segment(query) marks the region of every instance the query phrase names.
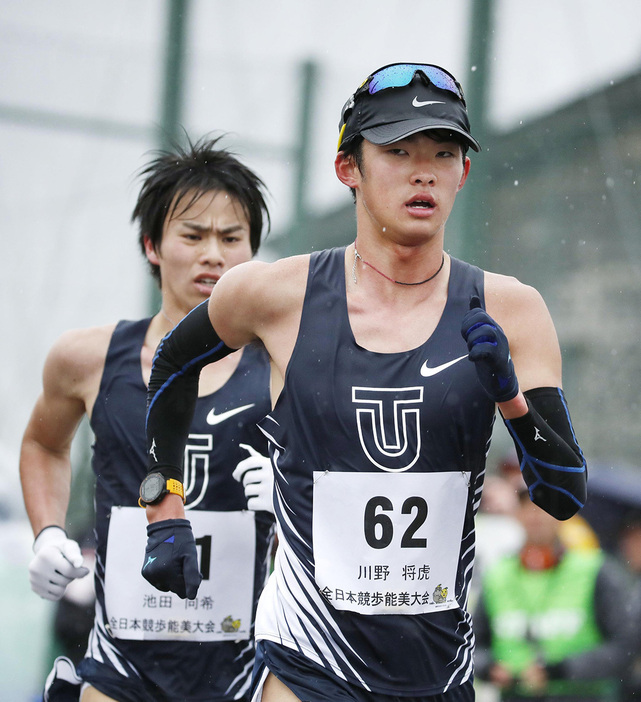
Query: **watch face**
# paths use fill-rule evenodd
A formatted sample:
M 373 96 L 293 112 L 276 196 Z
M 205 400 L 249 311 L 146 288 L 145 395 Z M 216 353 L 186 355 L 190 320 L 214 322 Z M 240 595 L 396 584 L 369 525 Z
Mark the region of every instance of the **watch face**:
M 143 502 L 148 503 L 152 503 L 160 497 L 161 497 L 165 490 L 166 481 L 163 475 L 159 473 L 150 473 L 143 481 L 140 487 L 140 497 Z

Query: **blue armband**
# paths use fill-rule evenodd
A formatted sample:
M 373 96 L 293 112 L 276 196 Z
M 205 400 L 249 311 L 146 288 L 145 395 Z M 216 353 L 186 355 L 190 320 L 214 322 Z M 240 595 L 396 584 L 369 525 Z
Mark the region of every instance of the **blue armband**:
M 223 343 L 211 325 L 208 312 L 208 302 L 205 301 L 192 310 L 159 344 L 153 363 L 148 389 L 146 426 L 148 459 L 148 472 L 160 471 L 165 477 L 183 481 L 183 455 L 198 396 L 198 380 L 202 368 L 234 351 Z
M 528 413 L 522 417 L 504 421 L 514 441 L 520 462 L 521 471 L 528 488 L 531 500 L 551 515 L 561 520 L 568 519 L 584 506 L 587 496 L 587 468 L 585 459 L 576 440 L 564 394 L 560 388 L 537 388 L 524 392 L 529 409 Z

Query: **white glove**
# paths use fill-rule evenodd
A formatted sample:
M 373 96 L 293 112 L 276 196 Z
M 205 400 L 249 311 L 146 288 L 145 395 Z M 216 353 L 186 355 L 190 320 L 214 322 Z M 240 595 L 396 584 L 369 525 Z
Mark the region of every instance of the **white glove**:
M 252 446 L 241 443 L 240 447 L 245 449 L 250 453 L 249 457 L 239 462 L 233 473 L 233 477 L 244 486 L 248 509 L 255 511 L 266 511 L 274 514 L 273 501 L 273 472 L 270 459 L 256 451 Z
M 83 577 L 88 574 L 89 569 L 83 566 L 83 558 L 78 543 L 67 538 L 66 532 L 58 526 L 49 526 L 41 531 L 34 542 L 33 549 L 35 556 L 30 563 L 29 568 L 30 583 L 33 591 L 41 597 L 53 601 L 57 601 L 62 597 L 68 584 L 74 579 Z

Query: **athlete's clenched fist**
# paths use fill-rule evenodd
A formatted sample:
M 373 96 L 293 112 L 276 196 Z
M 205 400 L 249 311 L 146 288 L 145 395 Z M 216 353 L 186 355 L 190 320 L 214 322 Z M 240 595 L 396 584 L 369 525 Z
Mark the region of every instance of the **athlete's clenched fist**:
M 468 346 L 469 358 L 475 364 L 479 381 L 488 395 L 497 403 L 503 402 L 513 399 L 518 393 L 519 387 L 510 353 L 507 337 L 500 326 L 488 315 L 481 305 L 480 299 L 475 295 L 470 300 L 470 308 L 463 318 L 461 332 Z

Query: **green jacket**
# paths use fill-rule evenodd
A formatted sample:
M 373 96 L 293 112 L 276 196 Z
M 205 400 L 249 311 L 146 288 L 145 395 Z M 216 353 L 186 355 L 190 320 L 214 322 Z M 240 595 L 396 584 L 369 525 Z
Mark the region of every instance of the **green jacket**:
M 501 559 L 486 574 L 483 586 L 483 596 L 492 635 L 492 653 L 495 660 L 501 663 L 516 676 L 533 663 L 554 664 L 574 655 L 597 647 L 602 640 L 594 615 L 594 595 L 597 576 L 604 562 L 604 555 L 598 551 L 570 551 L 566 552 L 557 566 L 541 571 L 525 570 L 518 556 Z M 580 681 L 551 680 L 546 694 L 598 694 L 601 689 L 604 693 L 610 687 L 608 681 Z M 523 694 L 523 690 L 514 691 Z

